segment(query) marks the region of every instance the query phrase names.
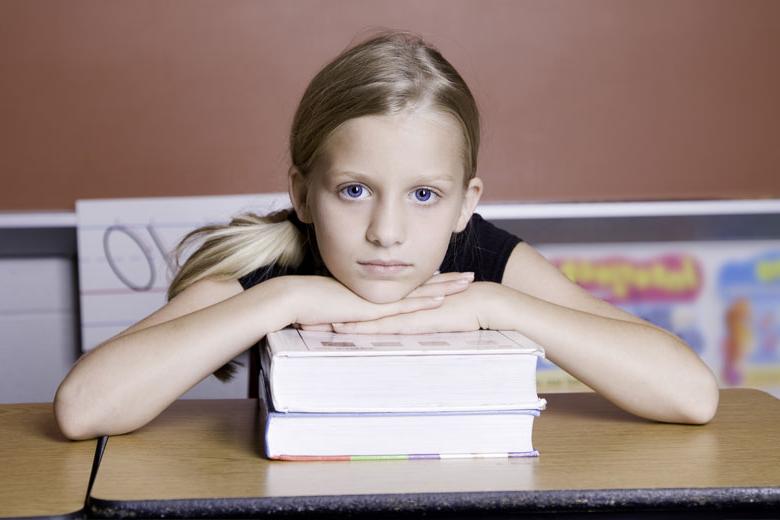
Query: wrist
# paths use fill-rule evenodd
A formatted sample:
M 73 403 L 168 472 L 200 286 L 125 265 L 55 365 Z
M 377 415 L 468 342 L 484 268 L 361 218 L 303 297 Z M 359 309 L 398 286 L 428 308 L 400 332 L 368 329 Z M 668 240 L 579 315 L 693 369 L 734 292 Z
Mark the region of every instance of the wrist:
M 250 291 L 255 291 L 255 308 L 268 318 L 263 321 L 267 323 L 269 329 L 266 333 L 282 329 L 296 322 L 296 315 L 295 296 L 297 284 L 295 276 L 279 276 L 267 280 L 251 288 Z
M 516 309 L 518 302 L 518 297 L 523 294 L 511 288 L 495 282 L 478 282 L 481 287 L 481 291 L 480 304 L 477 312 L 480 325 L 482 329 L 499 330 L 518 330 L 517 317 L 521 314 Z

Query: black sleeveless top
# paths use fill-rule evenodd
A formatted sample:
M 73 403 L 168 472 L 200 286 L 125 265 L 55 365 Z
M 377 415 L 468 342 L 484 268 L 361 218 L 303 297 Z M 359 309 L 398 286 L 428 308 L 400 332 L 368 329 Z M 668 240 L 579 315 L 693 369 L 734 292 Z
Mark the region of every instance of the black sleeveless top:
M 447 251 L 439 269 L 441 273 L 470 271 L 475 273 L 474 281 L 487 281 L 501 283 L 505 267 L 512 250 L 522 239 L 500 228 L 485 220 L 475 212 L 463 232 L 453 234 Z M 238 279 L 243 288 L 247 289 L 266 280 L 277 276 L 292 275 L 316 275 L 331 276 L 319 255 L 312 226 L 301 222 L 293 210 L 287 217 L 306 237 L 304 260 L 298 267 L 280 267 L 275 264 L 262 267 Z

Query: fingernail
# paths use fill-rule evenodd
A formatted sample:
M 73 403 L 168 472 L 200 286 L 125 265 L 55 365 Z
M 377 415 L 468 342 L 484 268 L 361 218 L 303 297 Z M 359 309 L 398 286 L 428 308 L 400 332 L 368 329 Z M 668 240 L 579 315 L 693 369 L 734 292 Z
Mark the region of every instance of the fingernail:
M 470 282 L 470 280 L 466 278 L 462 278 L 455 280 L 456 285 L 463 286 L 468 285 Z
M 438 270 L 436 271 L 432 274 L 436 275 L 440 274 L 440 271 Z
M 474 272 L 465 272 L 461 274 L 462 278 L 469 279 L 473 279 L 474 277 Z
M 331 326 L 334 327 L 339 327 L 343 326 L 343 323 L 332 323 Z
M 437 296 L 432 298 L 434 299 L 432 300 L 437 301 L 442 301 L 444 298 L 444 296 Z

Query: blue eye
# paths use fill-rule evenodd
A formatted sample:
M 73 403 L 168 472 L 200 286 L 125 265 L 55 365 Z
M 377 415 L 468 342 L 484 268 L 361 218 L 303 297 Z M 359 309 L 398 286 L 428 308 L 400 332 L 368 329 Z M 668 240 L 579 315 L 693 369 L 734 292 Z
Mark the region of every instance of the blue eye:
M 426 202 L 431 199 L 432 194 L 433 194 L 431 190 L 424 188 L 422 188 L 415 191 L 415 195 L 418 201 L 425 202 Z
M 362 195 L 364 191 L 364 187 L 358 184 L 354 184 L 347 186 L 340 191 L 345 194 L 349 198 L 354 199 L 358 199 Z
M 414 191 L 414 197 L 417 202 L 431 202 L 440 196 L 438 195 L 428 188 L 419 188 Z

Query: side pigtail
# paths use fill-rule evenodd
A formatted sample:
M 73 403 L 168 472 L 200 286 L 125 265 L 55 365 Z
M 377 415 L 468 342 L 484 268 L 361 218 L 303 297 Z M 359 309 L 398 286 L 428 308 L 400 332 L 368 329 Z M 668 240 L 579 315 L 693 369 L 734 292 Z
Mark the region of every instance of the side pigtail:
M 263 216 L 252 213 L 246 213 L 235 217 L 227 224 L 203 226 L 188 233 L 174 249 L 174 258 L 178 269 L 168 289 L 167 296 L 168 302 L 194 283 L 208 277 L 223 279 L 238 279 L 261 267 L 277 264 L 283 267 L 299 265 L 303 258 L 303 244 L 305 239 L 288 217 L 292 209 L 286 209 Z M 219 380 L 226 382 L 232 378 L 240 364 L 235 359 L 213 373 Z M 179 260 L 185 250 L 200 242 L 201 244 L 180 267 Z

